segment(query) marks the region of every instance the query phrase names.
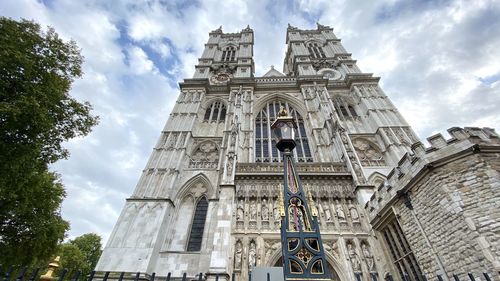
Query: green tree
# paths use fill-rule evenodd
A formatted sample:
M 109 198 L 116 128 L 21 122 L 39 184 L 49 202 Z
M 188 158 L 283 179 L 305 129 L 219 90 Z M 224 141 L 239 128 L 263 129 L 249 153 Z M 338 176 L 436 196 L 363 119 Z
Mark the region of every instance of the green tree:
M 101 255 L 102 251 L 101 237 L 99 235 L 92 233 L 88 233 L 80 236 L 69 242 L 76 246 L 80 249 L 84 256 L 85 266 L 82 270 L 82 274 L 86 276 L 94 269 Z
M 63 268 L 68 269 L 67 276 L 72 277 L 76 271 L 81 270 L 86 267 L 85 257 L 81 250 L 75 245 L 70 243 L 63 243 L 58 246 L 57 255 L 60 256 L 60 263 L 59 261 L 60 267 L 57 271 L 55 275 L 59 277 Z
M 60 257 L 61 268 L 68 268 L 68 273 L 71 277 L 77 270 L 81 270 L 81 276 L 88 276 L 95 267 L 102 252 L 101 236 L 93 233 L 89 233 L 80 236 L 68 242 L 60 244 L 58 247 L 57 253 Z
M 59 38 L 58 34 L 50 27 L 45 31 L 36 23 L 24 20 L 19 22 L 0 16 L 0 253 L 0 264 L 31 264 L 46 260 L 53 255 L 57 245 L 61 242 L 69 225 L 60 215 L 60 205 L 65 195 L 64 189 L 57 175 L 49 170 L 48 166 L 58 160 L 68 157 L 68 151 L 61 146 L 63 142 L 75 137 L 87 135 L 98 120 L 90 114 L 91 106 L 86 102 L 82 103 L 69 96 L 71 83 L 82 75 L 81 66 L 83 59 L 75 42 L 66 42 Z

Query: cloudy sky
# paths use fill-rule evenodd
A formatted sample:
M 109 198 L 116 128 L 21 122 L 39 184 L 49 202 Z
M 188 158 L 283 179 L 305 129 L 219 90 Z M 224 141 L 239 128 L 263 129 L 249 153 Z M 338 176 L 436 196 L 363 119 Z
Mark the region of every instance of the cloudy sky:
M 93 231 L 107 239 L 127 197 L 131 194 L 178 94 L 178 81 L 190 76 L 208 38 L 208 32 L 222 25 L 225 32 L 238 32 L 249 24 L 255 33 L 254 56 L 257 76 L 263 75 L 272 64 L 281 70 L 285 47 L 285 31 L 288 23 L 303 29 L 316 28 L 315 22 L 334 27 L 334 31 L 363 71 L 380 75 L 382 87 L 422 139 L 453 126 L 487 126 L 499 129 L 500 115 L 500 1 L 424 1 L 383 0 L 371 1 L 336 0 L 315 1 L 235 0 L 180 1 L 172 0 L 117 0 L 113 1 L 81 0 L 1 0 L 0 16 L 32 19 L 44 25 L 52 25 L 62 37 L 76 40 L 85 58 L 84 77 L 73 84 L 72 94 L 79 99 L 90 101 L 102 121 L 88 137 L 71 140 L 67 145 L 72 157 L 57 164 L 52 168 L 60 173 L 67 190 L 67 197 L 63 204 L 63 216 L 72 223 L 69 238 Z

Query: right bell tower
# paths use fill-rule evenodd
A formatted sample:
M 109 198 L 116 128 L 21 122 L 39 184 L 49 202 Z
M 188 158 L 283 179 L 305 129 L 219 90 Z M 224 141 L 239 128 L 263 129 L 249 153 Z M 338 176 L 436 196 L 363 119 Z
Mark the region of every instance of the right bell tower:
M 405 153 L 411 151 L 410 146 L 418 140 L 414 132 L 378 84 L 380 78 L 361 71 L 356 62 L 341 44 L 341 40 L 337 38 L 330 27 L 317 24 L 317 29 L 309 30 L 302 30 L 289 25 L 287 29 L 286 39 L 287 47 L 283 70 L 285 75 L 295 77 L 299 80 L 306 81 L 317 79 L 315 83 L 318 87 L 304 87 L 305 103 L 312 115 L 319 109 L 331 117 L 322 124 L 316 124 L 315 134 L 318 140 L 318 151 L 325 155 L 331 152 L 322 151 L 321 145 L 328 147 L 333 143 L 335 148 L 332 161 L 345 161 L 352 172 L 356 188 L 356 194 L 360 203 L 366 202 L 372 194 L 373 186 L 378 186 L 383 183 L 387 175 Z

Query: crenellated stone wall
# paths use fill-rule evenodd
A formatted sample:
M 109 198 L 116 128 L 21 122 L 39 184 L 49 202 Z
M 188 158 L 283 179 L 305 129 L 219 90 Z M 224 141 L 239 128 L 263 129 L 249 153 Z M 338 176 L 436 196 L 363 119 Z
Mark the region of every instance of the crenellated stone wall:
M 440 134 L 432 136 L 427 139 L 431 145 L 428 149 L 418 142 L 412 146 L 412 153 L 407 153 L 389 174 L 385 184 L 381 184 L 365 206 L 370 222 L 375 230 L 381 230 L 388 220 L 395 217 L 401 227 L 424 274 L 429 278 L 433 278 L 437 274 L 447 275 L 458 274 L 460 278 L 466 278 L 466 272 L 494 272 L 500 270 L 500 184 L 500 139 L 493 129 L 486 128 L 452 128 L 447 131 L 453 137 L 447 140 Z

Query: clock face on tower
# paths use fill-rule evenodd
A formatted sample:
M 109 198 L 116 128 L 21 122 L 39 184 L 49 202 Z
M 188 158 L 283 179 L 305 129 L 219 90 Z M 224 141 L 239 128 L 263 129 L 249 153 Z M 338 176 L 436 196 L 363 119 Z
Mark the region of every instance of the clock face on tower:
M 229 74 L 225 73 L 218 73 L 211 76 L 210 81 L 213 84 L 218 84 L 227 83 L 231 77 Z

